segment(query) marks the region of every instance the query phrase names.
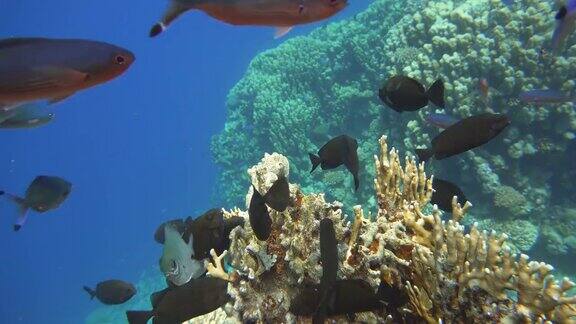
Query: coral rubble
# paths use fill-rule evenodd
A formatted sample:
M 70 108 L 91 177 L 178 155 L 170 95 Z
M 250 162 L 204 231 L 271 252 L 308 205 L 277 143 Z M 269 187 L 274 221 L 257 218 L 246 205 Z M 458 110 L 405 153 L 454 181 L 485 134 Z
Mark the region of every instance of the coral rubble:
M 567 293 L 575 284 L 566 278 L 559 282 L 551 276 L 552 266 L 529 260 L 528 256 L 514 254 L 504 245 L 509 237 L 492 232 L 481 231 L 473 224 L 468 234 L 459 222 L 471 205 L 467 203 L 462 207 L 454 200 L 452 219 L 446 222 L 441 220 L 441 212 L 435 207 L 428 213 L 422 211 L 431 198 L 433 178 L 426 175 L 423 165 L 407 157 L 403 166 L 396 149 L 388 150 L 386 136 L 379 140 L 381 155 L 375 157 L 375 187 L 378 213 L 365 215 L 361 206 L 354 206 L 355 217 L 351 223 L 345 220 L 340 203 L 327 203 L 322 194 L 304 194 L 298 186 L 291 185 L 291 206 L 283 212 L 269 211 L 272 218 L 272 233 L 266 241 L 258 241 L 248 224 L 234 229 L 230 234 L 231 244 L 229 251 L 219 255 L 212 251 L 213 265 L 207 266 L 209 274 L 229 280 L 228 291 L 233 300 L 223 308 L 230 316 L 242 321 L 273 322 L 294 322 L 299 319 L 289 312 L 290 304 L 301 285 L 317 285 L 322 275 L 322 267 L 320 263 L 319 222 L 327 218 L 332 221 L 338 243 L 338 279 L 360 279 L 366 282 L 376 291 L 384 285 L 406 296 L 403 303 L 398 301 L 399 296 L 383 296 L 384 308 L 380 311 L 356 313 L 356 320 L 366 322 L 388 322 L 399 323 L 413 320 L 431 323 L 520 323 L 552 321 L 558 323 L 576 322 L 576 297 L 567 297 Z M 237 216 L 247 218 L 247 213 L 238 209 L 225 212 L 226 217 Z M 232 273 L 225 273 L 222 262 L 227 258 L 233 269 Z M 252 174 L 267 164 L 262 163 L 252 169 Z M 346 318 L 332 318 L 338 321 L 346 321 Z

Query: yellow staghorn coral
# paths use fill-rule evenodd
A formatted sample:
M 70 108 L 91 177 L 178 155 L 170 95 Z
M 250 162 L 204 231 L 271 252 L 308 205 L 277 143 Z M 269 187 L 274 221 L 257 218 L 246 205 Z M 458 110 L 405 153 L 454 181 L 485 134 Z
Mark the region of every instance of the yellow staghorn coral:
M 238 216 L 246 218 L 245 228 L 235 228 L 230 235 L 229 262 L 235 269 L 227 291 L 233 300 L 224 308 L 236 320 L 263 322 L 293 322 L 301 320 L 291 313 L 290 304 L 302 285 L 318 284 L 322 273 L 319 251 L 319 224 L 321 219 L 330 218 L 333 222 L 338 243 L 339 279 L 363 279 L 375 290 L 384 289 L 383 308 L 357 314 L 356 320 L 363 322 L 492 323 L 542 323 L 546 322 L 571 323 L 576 322 L 576 297 L 568 297 L 567 292 L 575 285 L 567 279 L 557 283 L 551 275 L 552 266 L 532 261 L 525 255 L 515 256 L 505 245 L 508 236 L 479 230 L 475 223 L 468 232 L 459 222 L 471 206 L 468 202 L 462 206 L 453 200 L 452 220 L 442 221 L 442 212 L 434 206 L 429 214 L 421 209 L 430 202 L 433 178 L 426 176 L 423 163 L 418 165 L 413 159 L 406 159 L 403 167 L 396 149 L 389 149 L 384 136 L 380 140 L 381 156 L 375 156 L 376 179 L 375 188 L 379 207 L 375 218 L 365 217 L 361 206 L 354 206 L 354 217 L 351 223 L 345 220 L 340 202 L 327 203 L 322 194 L 304 194 L 296 185 L 290 184 L 291 206 L 283 213 L 270 210 L 272 221 L 272 233 L 266 242 L 257 240 L 250 227 L 247 213 L 238 209 L 225 213 L 225 217 Z M 214 255 L 214 266 L 208 265 L 211 275 L 227 278 L 221 263 L 224 256 Z M 261 163 L 251 171 L 263 173 L 267 163 Z M 340 315 L 330 318 L 337 322 L 347 322 Z

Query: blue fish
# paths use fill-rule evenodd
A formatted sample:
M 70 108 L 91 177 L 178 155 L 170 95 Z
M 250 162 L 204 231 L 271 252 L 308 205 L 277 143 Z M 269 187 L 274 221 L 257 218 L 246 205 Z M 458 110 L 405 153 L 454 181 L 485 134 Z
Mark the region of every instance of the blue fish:
M 440 113 L 429 113 L 425 118 L 426 121 L 432 125 L 436 126 L 436 127 L 444 129 L 449 127 L 459 121 L 458 120 L 458 119 L 452 116 L 446 114 Z
M 576 26 L 576 0 L 568 0 L 568 3 L 560 8 L 555 17 L 556 21 L 556 26 L 552 38 L 552 45 L 551 45 L 553 52 L 557 53 L 560 47 L 569 34 L 573 32 Z
M 519 96 L 520 101 L 527 103 L 537 104 L 560 103 L 572 102 L 576 99 L 561 92 L 556 90 L 546 89 L 535 89 L 523 92 Z

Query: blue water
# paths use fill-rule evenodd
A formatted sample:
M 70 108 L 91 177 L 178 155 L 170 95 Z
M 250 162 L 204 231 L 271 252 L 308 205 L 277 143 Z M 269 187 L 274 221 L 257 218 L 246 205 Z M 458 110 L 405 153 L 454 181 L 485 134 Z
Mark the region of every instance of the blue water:
M 109 83 L 82 92 L 49 108 L 56 114 L 55 120 L 46 126 L 30 130 L 4 130 L 0 132 L 0 188 L 14 194 L 23 194 L 31 180 L 39 174 L 60 176 L 72 182 L 74 187 L 69 198 L 59 209 L 42 215 L 31 214 L 26 226 L 18 233 L 13 232 L 14 210 L 5 200 L 0 201 L 0 290 L 3 296 L 0 305 L 0 323 L 81 323 L 89 312 L 101 306 L 97 301 L 91 301 L 81 287 L 110 278 L 137 281 L 142 271 L 156 265 L 161 249 L 152 239 L 153 231 L 163 220 L 197 214 L 217 204 L 212 200 L 216 171 L 209 152 L 210 137 L 223 127 L 225 116 L 224 104 L 227 92 L 240 79 L 253 55 L 286 40 L 274 40 L 272 28 L 234 27 L 218 22 L 198 12 L 188 13 L 157 39 L 148 39 L 148 29 L 159 17 L 166 5 L 165 1 L 0 0 L 0 38 L 15 36 L 94 39 L 119 45 L 134 52 L 137 60 L 124 75 Z M 369 3 L 357 1 L 331 21 L 354 15 Z M 310 32 L 316 25 L 296 28 L 288 37 Z

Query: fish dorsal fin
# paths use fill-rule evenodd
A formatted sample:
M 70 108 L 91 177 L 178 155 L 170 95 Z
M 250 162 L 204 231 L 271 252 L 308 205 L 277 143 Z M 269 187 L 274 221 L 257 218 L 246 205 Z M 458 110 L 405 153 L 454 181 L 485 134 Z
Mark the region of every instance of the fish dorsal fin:
M 168 288 L 163 289 L 163 290 L 155 292 L 150 295 L 150 301 L 153 308 L 156 308 L 159 303 L 169 290 L 169 288 Z
M 293 27 L 294 26 L 285 26 L 281 27 L 276 27 L 275 33 L 274 35 L 274 39 L 278 39 L 284 36 L 290 32 Z
M 560 20 L 564 18 L 565 17 L 567 13 L 567 9 L 566 6 L 562 6 L 557 13 L 555 17 L 556 20 Z
M 14 46 L 30 44 L 32 43 L 39 42 L 47 40 L 46 38 L 7 38 L 5 39 L 1 39 L 0 42 L 0 49 L 2 49 Z

